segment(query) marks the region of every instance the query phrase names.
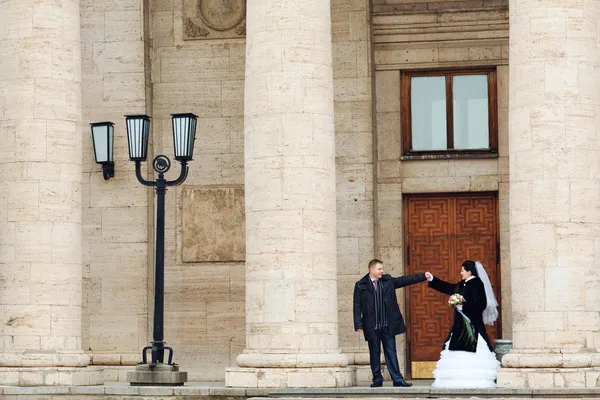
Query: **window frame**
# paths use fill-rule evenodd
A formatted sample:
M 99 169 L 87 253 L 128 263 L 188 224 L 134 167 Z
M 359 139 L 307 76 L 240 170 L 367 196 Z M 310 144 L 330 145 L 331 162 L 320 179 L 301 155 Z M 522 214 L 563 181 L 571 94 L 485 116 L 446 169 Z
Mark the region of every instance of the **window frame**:
M 401 134 L 402 156 L 400 160 L 440 158 L 486 158 L 498 156 L 498 125 L 497 76 L 496 67 L 478 67 L 474 68 L 448 69 L 436 69 L 401 71 Z M 454 124 L 453 101 L 453 76 L 466 75 L 481 75 L 486 74 L 488 78 L 488 113 L 489 135 L 489 149 L 454 149 Z M 411 78 L 424 76 L 445 76 L 446 94 L 446 132 L 447 150 L 412 150 Z

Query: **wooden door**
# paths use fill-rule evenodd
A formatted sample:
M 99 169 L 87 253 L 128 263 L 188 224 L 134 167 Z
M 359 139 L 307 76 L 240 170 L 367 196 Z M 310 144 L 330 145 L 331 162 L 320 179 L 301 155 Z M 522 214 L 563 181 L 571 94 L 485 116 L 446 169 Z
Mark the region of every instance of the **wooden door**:
M 450 282 L 460 282 L 460 269 L 463 261 L 468 259 L 481 262 L 486 269 L 499 301 L 499 256 L 497 212 L 497 194 L 458 194 L 449 196 L 408 196 L 405 201 L 405 242 L 406 246 L 405 269 L 408 274 L 429 271 L 435 276 Z M 407 337 L 410 372 L 412 378 L 431 378 L 443 344 L 451 327 L 452 319 L 452 311 L 447 305 L 447 296 L 428 288 L 426 284 L 410 286 L 405 290 L 408 327 Z M 494 326 L 485 326 L 492 340 L 498 337 L 500 318 Z

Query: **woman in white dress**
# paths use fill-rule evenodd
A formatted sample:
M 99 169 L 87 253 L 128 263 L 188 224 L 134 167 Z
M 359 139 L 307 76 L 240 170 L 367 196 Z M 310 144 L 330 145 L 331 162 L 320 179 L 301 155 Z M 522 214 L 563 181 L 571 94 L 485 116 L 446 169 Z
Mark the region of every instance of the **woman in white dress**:
M 485 325 L 492 325 L 498 317 L 497 302 L 487 274 L 481 263 L 468 260 L 461 265 L 461 279 L 460 283 L 452 284 L 428 275 L 429 286 L 438 291 L 451 296 L 458 294 L 464 298 L 464 303 L 454 306 L 454 323 L 446 340 L 439 360 L 433 373 L 435 380 L 432 387 L 455 388 L 496 388 L 496 378 L 500 364 L 496 359 L 490 339 L 486 332 Z

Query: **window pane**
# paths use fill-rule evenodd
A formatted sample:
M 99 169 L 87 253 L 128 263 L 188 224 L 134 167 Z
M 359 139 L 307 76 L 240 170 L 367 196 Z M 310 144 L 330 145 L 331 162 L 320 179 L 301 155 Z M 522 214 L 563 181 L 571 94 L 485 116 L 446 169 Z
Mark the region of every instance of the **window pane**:
M 489 120 L 488 97 L 488 79 L 487 75 L 461 75 L 453 77 L 453 95 L 454 149 L 484 149 L 489 148 Z
M 446 109 L 446 101 L 445 76 L 429 76 L 427 77 L 415 77 L 411 78 L 411 112 L 412 150 L 447 150 Z

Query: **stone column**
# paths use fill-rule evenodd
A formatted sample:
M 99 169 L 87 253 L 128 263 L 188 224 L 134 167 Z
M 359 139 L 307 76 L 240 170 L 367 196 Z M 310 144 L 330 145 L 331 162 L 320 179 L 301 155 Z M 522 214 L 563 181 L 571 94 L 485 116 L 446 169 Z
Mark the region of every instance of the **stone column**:
M 89 357 L 83 353 L 81 345 L 82 271 L 81 249 L 82 237 L 81 181 L 82 177 L 80 13 L 78 0 L 8 0 L 0 2 L 0 135 L 0 180 L 2 184 L 0 205 L 0 385 L 96 384 L 100 373 L 90 375 Z
M 246 234 L 246 350 L 236 359 L 240 368 L 227 369 L 226 382 L 227 386 L 266 387 L 346 386 L 353 383 L 351 369 L 346 368 L 348 360 L 338 347 L 338 324 L 336 250 L 336 198 L 332 60 L 330 6 L 329 0 L 248 0 L 247 5 L 247 39 L 245 89 L 245 180 Z
M 510 138 L 510 244 L 514 350 L 503 358 L 503 368 L 498 377 L 499 387 L 598 387 L 600 367 L 600 138 L 598 134 L 600 127 L 600 1 L 565 2 L 510 0 L 510 102 L 509 106 Z

